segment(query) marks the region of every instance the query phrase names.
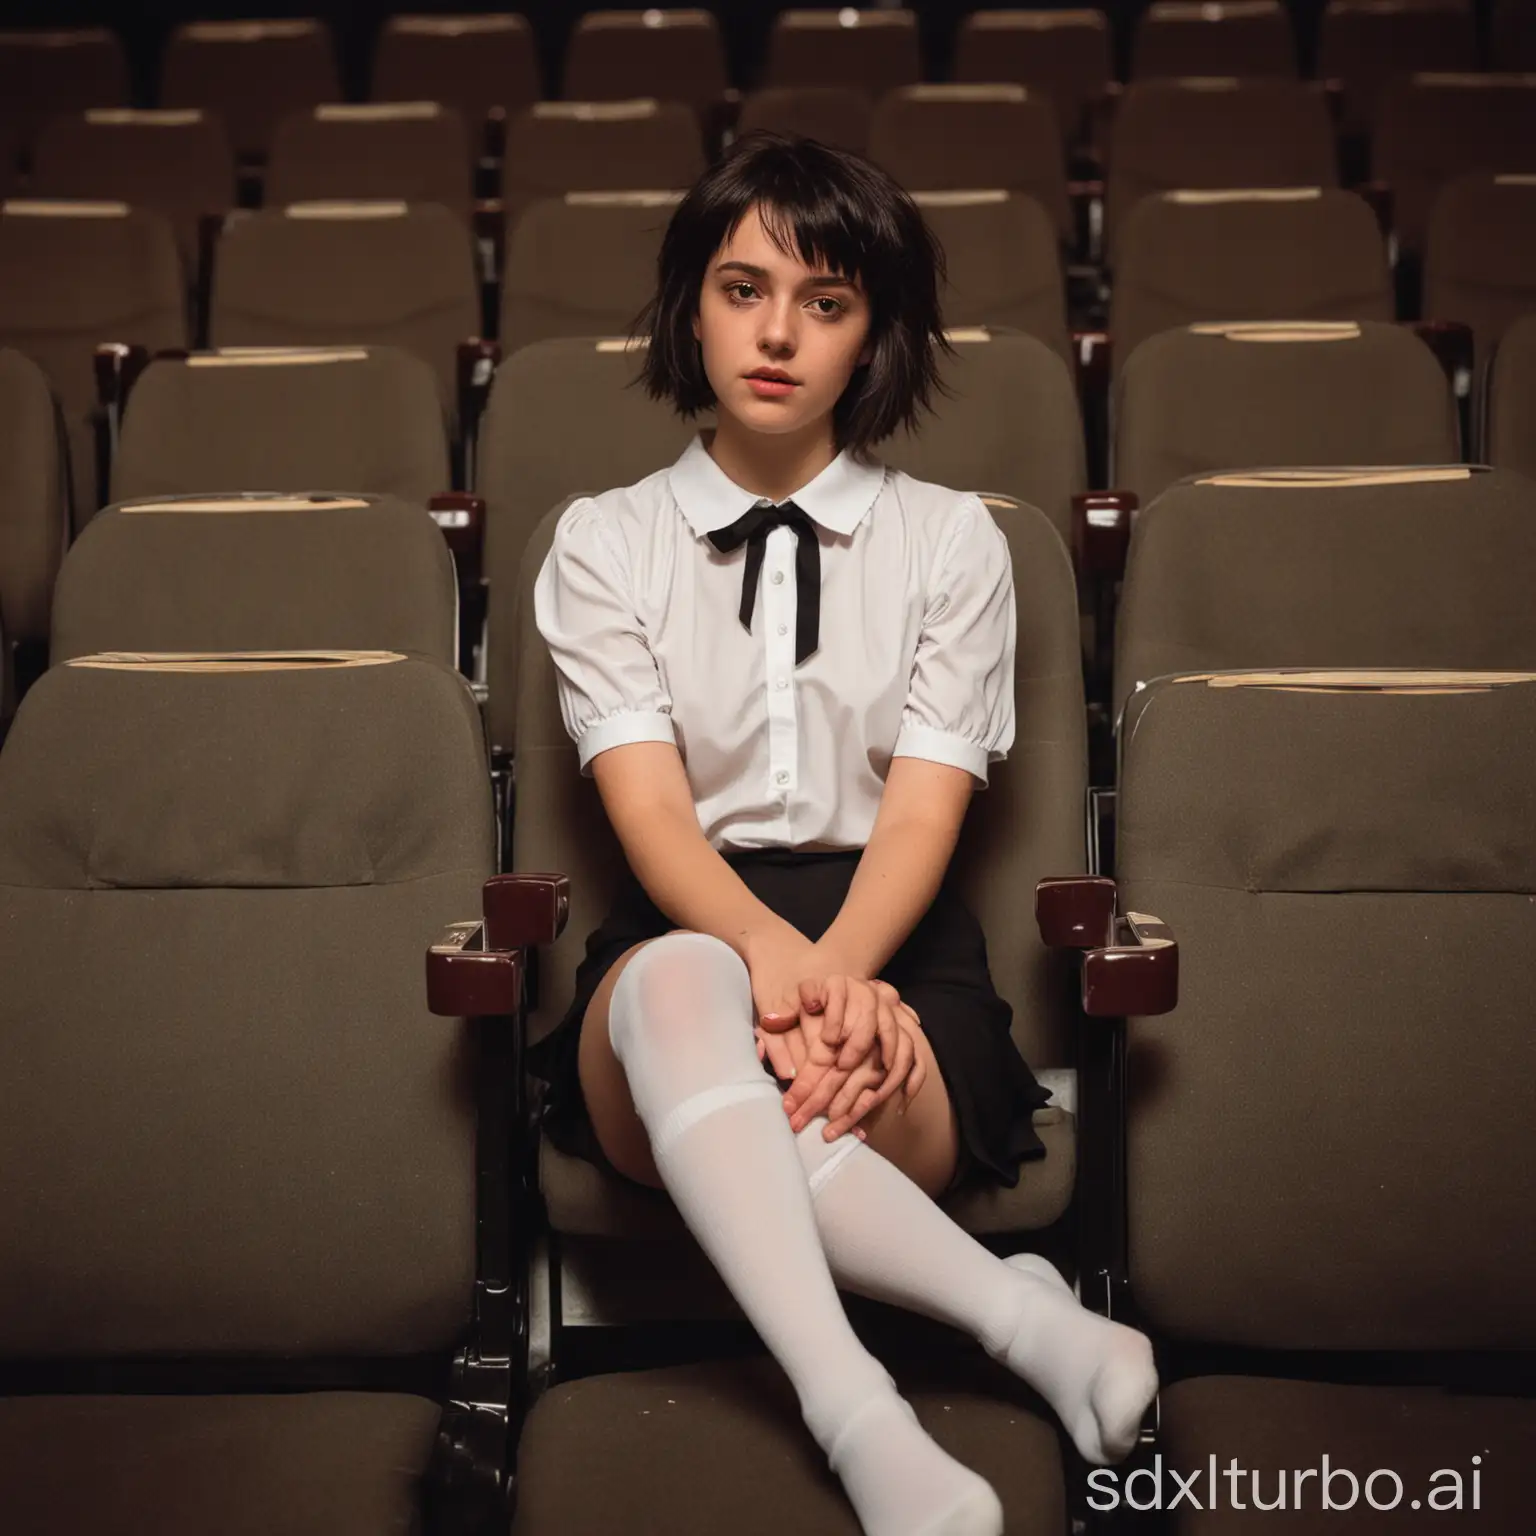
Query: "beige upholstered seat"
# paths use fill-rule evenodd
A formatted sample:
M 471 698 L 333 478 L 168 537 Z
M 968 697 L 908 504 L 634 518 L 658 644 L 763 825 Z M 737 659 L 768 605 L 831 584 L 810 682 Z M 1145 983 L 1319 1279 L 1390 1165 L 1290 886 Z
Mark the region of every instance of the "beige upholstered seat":
M 1172 1348 L 1187 1344 L 1196 1366 L 1162 1394 L 1157 1452 L 1197 1481 L 1199 1512 L 1172 1511 L 1178 1535 L 1262 1526 L 1265 1516 L 1233 1514 L 1223 1474 L 1210 1499 L 1206 1462 L 1241 1468 L 1240 1502 L 1275 1509 L 1279 1473 L 1292 1507 L 1280 1526 L 1415 1522 L 1410 1501 L 1424 1501 L 1427 1518 L 1512 1534 L 1526 1522 L 1536 1402 L 1494 1385 L 1501 1363 L 1514 1383 L 1535 1342 L 1536 1219 L 1528 1168 L 1530 1074 L 1536 1067 L 1527 1006 L 1536 966 L 1536 803 L 1525 757 L 1536 736 L 1536 678 L 1521 672 L 1437 672 L 1202 674 L 1164 680 L 1135 697 L 1122 733 L 1118 876 L 1125 905 L 1158 914 L 1176 932 L 1181 954 L 1180 1006 L 1170 1017 L 1128 1020 L 1128 1279 L 1139 1317 Z M 1330 1465 L 1356 1478 L 1356 1516 L 1324 1512 L 1321 1477 Z M 1341 1474 L 1328 1492 L 1340 1506 L 1351 1496 Z
M 462 1021 L 429 1015 L 422 985 L 422 951 L 451 921 L 476 912 L 492 854 L 492 819 L 476 712 L 464 682 L 443 665 L 386 652 L 302 656 L 81 658 L 52 669 L 30 690 L 0 757 L 0 1025 L 6 1068 L 0 1079 L 0 1359 L 29 1362 L 28 1388 L 0 1399 L 0 1494 L 8 1536 L 203 1532 L 240 1525 L 369 1535 L 417 1526 L 444 1408 L 431 1394 L 472 1332 L 476 1270 L 475 1037 Z
M 396 346 L 415 353 L 434 368 L 446 404 L 456 397 L 456 346 L 481 331 L 481 305 L 473 243 L 464 221 L 442 207 L 385 201 L 299 203 L 232 219 L 219 244 L 210 306 L 209 339 L 214 347 L 281 346 Z
M 432 369 L 419 357 L 393 347 L 239 349 L 153 361 L 133 387 L 124 416 L 112 475 L 115 500 L 187 493 L 324 490 L 389 494 L 423 505 L 450 484 L 448 421 Z
M 54 606 L 50 652 L 53 663 L 102 651 L 124 652 L 389 650 L 426 655 L 453 666 L 457 655 L 457 591 L 453 562 L 440 532 L 424 508 L 389 496 L 317 495 L 176 496 L 130 501 L 103 510 L 70 550 L 60 572 Z
M 1282 469 L 1205 475 L 1178 483 L 1142 512 L 1134 528 L 1117 633 L 1115 699 L 1122 704 L 1140 683 L 1177 671 L 1262 667 L 1448 667 L 1496 669 L 1536 668 L 1536 625 L 1528 599 L 1528 572 L 1536 555 L 1536 485 L 1517 474 L 1449 465 L 1437 467 L 1383 466 L 1366 469 Z
M 1194 326 L 1160 333 L 1141 344 L 1118 374 L 1114 403 L 1114 481 L 1137 494 L 1143 507 L 1185 476 L 1250 467 L 1447 464 L 1460 456 L 1458 422 L 1448 379 L 1432 351 L 1410 331 L 1382 322 L 1301 322 Z

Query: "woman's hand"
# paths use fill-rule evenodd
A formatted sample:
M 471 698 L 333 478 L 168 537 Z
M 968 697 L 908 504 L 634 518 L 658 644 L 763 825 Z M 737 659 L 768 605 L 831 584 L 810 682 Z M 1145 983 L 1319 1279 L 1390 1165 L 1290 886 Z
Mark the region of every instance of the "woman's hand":
M 792 1049 L 789 1042 L 801 1029 L 803 1015 L 801 989 L 804 981 L 821 978 L 837 967 L 831 957 L 786 923 L 782 929 L 753 937 L 743 949 L 751 980 L 760 1059 L 766 1058 L 780 1080 L 795 1079 L 807 1060 L 804 1049 Z
M 836 974 L 821 980 L 812 979 L 801 983 L 802 1031 L 809 1068 L 799 1066 L 784 1105 L 797 1132 L 819 1114 L 826 1114 L 830 1122 L 824 1134 L 833 1141 L 903 1089 L 902 1114 L 921 1087 L 927 1070 L 914 1042 L 921 1033 L 919 1018 L 889 983 Z

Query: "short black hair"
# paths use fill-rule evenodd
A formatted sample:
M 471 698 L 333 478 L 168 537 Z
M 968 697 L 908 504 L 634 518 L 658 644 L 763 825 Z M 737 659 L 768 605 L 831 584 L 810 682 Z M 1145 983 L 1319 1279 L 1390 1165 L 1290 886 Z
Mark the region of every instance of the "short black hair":
M 689 191 L 670 219 L 659 254 L 657 291 L 634 327 L 649 343 L 639 381 L 653 398 L 670 400 L 681 415 L 692 416 L 716 404 L 693 328 L 708 264 L 754 205 L 761 207 L 768 235 L 783 252 L 859 282 L 871 306 L 870 363 L 857 370 L 833 411 L 836 445 L 859 456 L 902 426 L 915 426 L 938 385 L 938 354 L 950 350 L 944 337 L 939 297 L 945 277 L 943 252 L 911 198 L 886 172 L 860 156 L 799 136 L 757 131 L 745 136 Z

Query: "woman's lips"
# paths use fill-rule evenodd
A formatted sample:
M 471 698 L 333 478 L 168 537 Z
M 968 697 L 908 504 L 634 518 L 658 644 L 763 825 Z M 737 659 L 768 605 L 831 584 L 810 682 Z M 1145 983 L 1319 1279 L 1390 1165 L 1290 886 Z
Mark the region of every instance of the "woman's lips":
M 745 378 L 749 386 L 760 398 L 779 398 L 787 395 L 799 386 L 791 381 L 750 375 Z

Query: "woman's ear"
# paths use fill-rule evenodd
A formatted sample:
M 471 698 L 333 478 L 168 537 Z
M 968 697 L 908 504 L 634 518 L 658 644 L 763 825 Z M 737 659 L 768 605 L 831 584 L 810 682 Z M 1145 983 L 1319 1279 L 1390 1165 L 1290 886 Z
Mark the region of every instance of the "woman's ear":
M 874 343 L 867 341 L 860 353 L 855 366 L 857 368 L 867 368 L 872 362 L 875 350 Z
M 701 328 L 701 323 L 699 311 L 695 309 L 691 323 L 693 336 L 696 342 L 702 341 Z

